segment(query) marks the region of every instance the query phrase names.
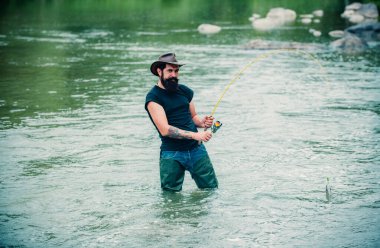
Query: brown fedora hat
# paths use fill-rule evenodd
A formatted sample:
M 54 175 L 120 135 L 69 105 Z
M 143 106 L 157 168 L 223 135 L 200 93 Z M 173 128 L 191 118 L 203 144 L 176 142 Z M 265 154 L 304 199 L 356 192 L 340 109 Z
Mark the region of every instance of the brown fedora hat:
M 150 68 L 151 72 L 158 77 L 157 68 L 160 64 L 169 64 L 176 65 L 180 67 L 184 65 L 185 64 L 181 64 L 177 61 L 175 53 L 167 53 L 160 56 L 157 61 L 153 62 Z

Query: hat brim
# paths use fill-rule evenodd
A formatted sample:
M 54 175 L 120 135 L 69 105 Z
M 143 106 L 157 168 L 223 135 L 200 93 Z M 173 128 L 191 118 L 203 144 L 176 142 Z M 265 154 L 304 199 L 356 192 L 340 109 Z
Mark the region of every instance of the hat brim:
M 160 64 L 169 64 L 176 65 L 180 67 L 184 65 L 185 64 L 181 64 L 174 62 L 166 62 L 160 61 L 157 61 L 153 62 L 150 68 L 150 69 L 152 73 L 153 74 L 157 76 L 159 76 L 157 72 L 157 69 Z

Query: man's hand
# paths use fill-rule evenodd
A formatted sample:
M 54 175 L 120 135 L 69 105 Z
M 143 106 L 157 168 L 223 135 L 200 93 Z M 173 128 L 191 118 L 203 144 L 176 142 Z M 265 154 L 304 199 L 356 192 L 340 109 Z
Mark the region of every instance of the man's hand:
M 212 116 L 205 116 L 202 121 L 204 126 L 205 129 L 206 127 L 206 129 L 211 127 L 213 123 L 214 119 L 214 117 Z
M 212 138 L 212 133 L 209 131 L 205 131 L 203 132 L 199 132 L 195 133 L 193 138 L 196 140 L 201 141 L 207 142 L 208 141 Z

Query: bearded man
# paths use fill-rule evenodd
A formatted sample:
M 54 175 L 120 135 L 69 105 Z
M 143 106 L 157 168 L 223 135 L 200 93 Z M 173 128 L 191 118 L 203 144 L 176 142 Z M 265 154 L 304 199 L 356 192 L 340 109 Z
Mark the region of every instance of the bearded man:
M 213 166 L 203 143 L 209 141 L 212 137 L 212 133 L 206 129 L 212 127 L 214 117 L 208 116 L 201 118 L 197 114 L 193 100 L 194 92 L 189 87 L 178 83 L 179 70 L 182 65 L 178 62 L 174 53 L 168 53 L 160 56 L 158 60 L 152 63 L 150 69 L 152 73 L 158 77 L 157 84 L 147 93 L 145 104 L 145 108 L 161 139 L 160 154 L 160 159 L 159 163 L 160 169 L 161 188 L 166 191 L 181 191 L 186 170 L 189 171 L 198 188 L 203 189 L 214 189 L 218 187 L 218 183 Z M 198 131 L 198 128 L 204 128 L 206 131 Z

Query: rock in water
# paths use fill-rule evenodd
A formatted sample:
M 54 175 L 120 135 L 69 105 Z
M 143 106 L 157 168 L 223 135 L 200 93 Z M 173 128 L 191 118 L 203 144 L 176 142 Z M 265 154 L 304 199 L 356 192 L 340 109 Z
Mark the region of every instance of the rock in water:
M 331 31 L 327 34 L 330 34 L 328 35 L 334 38 L 340 38 L 344 36 L 344 31 L 340 30 L 333 30 L 335 31 Z
M 350 27 L 345 30 L 347 32 L 353 34 L 366 41 L 380 41 L 380 23 L 378 22 L 374 23 L 364 23 L 353 26 Z
M 353 3 L 353 4 L 346 6 L 345 11 L 340 16 L 349 20 L 349 22 L 357 24 L 358 23 L 364 23 L 377 22 L 377 21 L 379 14 L 376 4 L 372 3 L 363 4 L 359 3 Z
M 210 35 L 218 33 L 221 31 L 221 27 L 215 25 L 209 24 L 203 24 L 199 25 L 197 29 L 201 34 Z
M 301 23 L 306 24 L 310 24 L 312 21 L 312 19 L 308 18 L 302 18 L 301 21 Z
M 316 17 L 322 17 L 324 14 L 323 10 L 315 10 L 314 12 L 313 10 L 313 15 Z
M 283 23 L 291 22 L 295 21 L 296 17 L 297 16 L 295 11 L 289 9 L 279 8 L 273 8 L 268 12 L 267 17 L 268 18 L 280 20 Z
M 265 18 L 259 18 L 251 17 L 250 19 L 252 23 L 253 28 L 260 31 L 270 31 L 270 30 L 278 28 L 288 23 L 295 21 L 296 17 L 297 16 L 295 11 L 289 9 L 279 8 L 272 8 L 267 14 Z
M 364 4 L 357 10 L 357 14 L 358 13 L 362 15 L 366 18 L 375 19 L 376 21 L 379 15 L 378 10 L 376 4 L 372 3 L 367 3 L 369 4 Z
M 348 20 L 349 20 L 349 22 L 356 24 L 363 22 L 365 19 L 366 18 L 362 15 L 358 14 L 354 14 L 350 16 Z
M 277 20 L 278 19 L 264 18 L 259 18 L 261 19 L 254 20 L 252 23 L 253 28 L 260 31 L 267 31 L 280 27 L 282 24 L 282 22 Z
M 315 30 L 311 33 L 316 37 L 320 37 L 322 35 L 321 31 Z
M 344 9 L 349 10 L 357 10 L 361 8 L 362 6 L 362 4 L 357 2 L 356 2 L 354 3 L 353 3 L 345 7 L 347 8 Z
M 346 53 L 351 54 L 355 54 L 360 53 L 364 51 L 368 48 L 368 45 L 366 41 L 353 34 L 348 34 L 343 37 L 343 38 L 333 41 L 330 45 L 333 49 Z

